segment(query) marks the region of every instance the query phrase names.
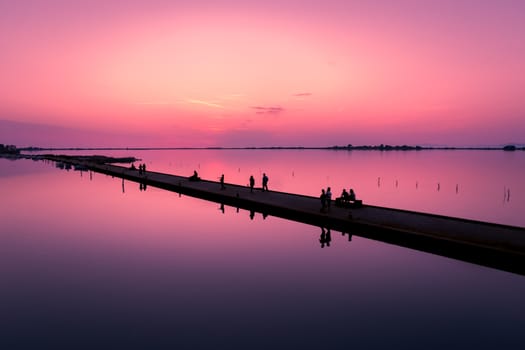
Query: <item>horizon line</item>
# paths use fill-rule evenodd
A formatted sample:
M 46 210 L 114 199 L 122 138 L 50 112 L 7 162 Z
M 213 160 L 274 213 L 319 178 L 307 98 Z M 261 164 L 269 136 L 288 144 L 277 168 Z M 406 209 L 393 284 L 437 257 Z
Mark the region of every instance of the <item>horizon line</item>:
M 435 146 L 427 145 L 423 146 L 417 145 L 396 145 L 381 144 L 377 145 L 349 145 L 343 146 L 339 145 L 327 146 L 239 146 L 235 147 L 225 146 L 207 146 L 167 147 L 129 146 L 103 147 L 78 147 L 74 146 L 68 147 L 52 147 L 30 146 L 17 148 L 21 150 L 33 151 L 42 150 L 221 150 L 242 150 L 265 149 L 315 149 L 338 150 L 428 150 L 502 150 L 506 148 L 513 148 L 517 150 L 525 150 L 525 144 L 486 145 L 480 146 L 451 146 L 443 145 Z

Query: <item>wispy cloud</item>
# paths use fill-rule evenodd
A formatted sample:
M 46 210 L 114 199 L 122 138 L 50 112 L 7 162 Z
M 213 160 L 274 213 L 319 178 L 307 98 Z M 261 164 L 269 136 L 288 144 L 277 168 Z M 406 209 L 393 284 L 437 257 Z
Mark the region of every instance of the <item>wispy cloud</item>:
M 306 92 L 301 92 L 303 93 L 299 93 L 293 94 L 293 96 L 298 97 L 307 97 L 312 95 L 312 93 Z
M 206 106 L 216 108 L 223 108 L 225 107 L 217 103 L 202 100 L 194 99 L 188 99 L 187 102 L 193 104 L 205 105 Z
M 268 107 L 264 106 L 253 106 L 250 108 L 254 109 L 256 114 L 278 114 L 284 111 L 284 108 L 277 106 L 272 106 Z
M 181 103 L 177 101 L 176 102 L 164 101 L 163 101 L 146 101 L 142 102 L 138 102 L 134 104 L 141 105 L 173 105 Z

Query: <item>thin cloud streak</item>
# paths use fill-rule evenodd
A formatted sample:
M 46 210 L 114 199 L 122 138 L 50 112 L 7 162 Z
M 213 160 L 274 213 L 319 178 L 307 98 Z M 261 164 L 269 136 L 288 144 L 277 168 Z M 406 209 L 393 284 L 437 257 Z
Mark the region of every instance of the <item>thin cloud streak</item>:
M 197 104 L 215 108 L 223 108 L 225 107 L 219 104 L 202 100 L 192 99 L 188 99 L 187 102 L 193 104 Z
M 273 106 L 269 107 L 263 106 L 251 106 L 252 109 L 254 109 L 256 114 L 278 114 L 284 111 L 284 108 L 278 106 L 274 107 Z
M 171 105 L 180 104 L 180 102 L 176 102 L 160 101 L 153 101 L 151 102 L 138 102 L 134 104 L 139 105 Z

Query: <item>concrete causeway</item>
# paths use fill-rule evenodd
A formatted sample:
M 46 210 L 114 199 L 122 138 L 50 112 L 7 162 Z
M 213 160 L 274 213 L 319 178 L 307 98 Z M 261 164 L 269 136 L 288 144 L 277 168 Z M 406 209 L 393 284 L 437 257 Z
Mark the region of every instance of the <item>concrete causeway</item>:
M 249 187 L 226 183 L 223 190 L 219 182 L 205 180 L 191 181 L 186 177 L 148 171 L 144 174 L 130 168 L 68 157 L 46 156 L 48 160 L 67 163 L 92 171 L 152 186 L 234 207 L 250 210 L 299 222 L 385 242 L 499 269 L 525 275 L 525 228 L 483 222 L 430 214 L 366 205 L 352 209 L 337 207 L 333 201 L 330 210 L 321 213 L 320 198 L 296 194 L 273 191 L 262 191 L 258 188 L 251 192 Z

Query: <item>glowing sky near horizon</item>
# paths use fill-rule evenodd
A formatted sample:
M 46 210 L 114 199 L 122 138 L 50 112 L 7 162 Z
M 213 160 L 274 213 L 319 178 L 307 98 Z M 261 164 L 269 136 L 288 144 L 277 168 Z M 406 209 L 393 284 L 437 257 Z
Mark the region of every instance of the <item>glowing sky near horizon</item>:
M 465 145 L 525 143 L 525 1 L 448 1 L 354 1 L 348 0 L 298 1 L 203 0 L 189 1 L 158 0 L 142 1 L 93 0 L 89 1 L 14 1 L 0 0 L 0 120 L 25 123 L 0 131 L 0 143 L 45 146 L 242 146 L 294 145 L 321 146 L 355 144 L 436 144 Z M 46 133 L 27 133 L 32 124 L 47 125 Z

